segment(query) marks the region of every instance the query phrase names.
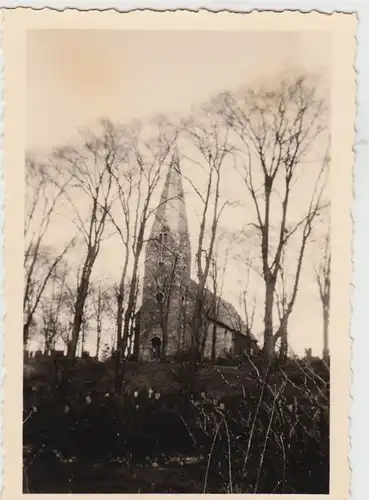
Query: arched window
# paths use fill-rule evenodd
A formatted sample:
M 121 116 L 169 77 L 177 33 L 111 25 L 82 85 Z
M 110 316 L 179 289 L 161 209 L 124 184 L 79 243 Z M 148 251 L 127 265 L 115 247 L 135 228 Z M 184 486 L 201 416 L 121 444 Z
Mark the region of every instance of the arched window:
M 163 268 L 164 266 L 164 262 L 163 261 L 159 261 L 158 265 L 160 267 L 158 268 Z
M 164 297 L 163 293 L 159 292 L 158 292 L 155 297 L 157 302 L 157 303 L 161 304 L 163 301 Z
M 168 238 L 168 234 L 166 231 L 163 235 L 163 239 L 164 243 L 167 243 Z

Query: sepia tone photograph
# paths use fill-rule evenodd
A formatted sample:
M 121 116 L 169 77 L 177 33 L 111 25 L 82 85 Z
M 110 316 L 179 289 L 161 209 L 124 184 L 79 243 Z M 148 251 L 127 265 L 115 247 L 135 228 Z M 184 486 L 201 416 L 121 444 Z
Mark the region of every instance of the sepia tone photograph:
M 187 494 L 330 494 L 332 444 L 331 431 L 331 367 L 339 350 L 334 348 L 339 333 L 347 350 L 349 327 L 344 316 L 341 331 L 332 330 L 332 317 L 341 311 L 332 309 L 332 263 L 340 251 L 332 242 L 334 156 L 332 152 L 334 112 L 334 37 L 332 29 L 269 29 L 257 30 L 241 29 L 149 29 L 48 28 L 27 30 L 25 39 L 25 130 L 23 156 L 24 193 L 23 232 L 23 301 L 22 379 L 22 494 L 182 493 Z M 348 381 L 348 365 L 344 354 L 341 367 Z M 349 212 L 351 206 L 342 199 L 343 209 Z M 341 235 L 349 244 L 351 234 Z

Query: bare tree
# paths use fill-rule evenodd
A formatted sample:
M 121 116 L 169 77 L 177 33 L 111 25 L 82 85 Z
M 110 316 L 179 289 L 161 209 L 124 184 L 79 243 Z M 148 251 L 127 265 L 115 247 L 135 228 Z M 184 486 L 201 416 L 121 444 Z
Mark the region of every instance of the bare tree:
M 318 286 L 320 301 L 321 299 L 323 318 L 323 360 L 328 363 L 329 359 L 328 334 L 329 330 L 330 301 L 331 285 L 331 257 L 330 236 L 328 232 L 325 238 L 322 259 L 320 264 L 316 270 L 315 269 L 316 281 Z
M 246 274 L 243 288 L 240 295 L 240 301 L 242 305 L 243 309 L 247 333 L 250 335 L 254 328 L 256 309 L 256 292 L 252 292 L 250 284 L 251 283 L 252 267 L 251 261 L 246 260 Z
M 123 374 L 122 367 L 122 360 L 126 353 L 131 333 L 133 320 L 136 309 L 139 281 L 139 267 L 144 246 L 147 240 L 146 234 L 148 222 L 158 208 L 156 201 L 156 194 L 164 169 L 167 164 L 172 147 L 176 139 L 176 131 L 161 116 L 145 127 L 138 123 L 121 129 L 125 139 L 125 145 L 128 155 L 115 171 L 110 170 L 111 180 L 117 192 L 117 206 L 110 207 L 108 211 L 110 220 L 120 237 L 124 250 L 124 255 L 121 276 L 117 292 L 117 385 L 120 386 Z
M 61 307 L 61 314 L 58 316 L 62 318 L 61 322 L 62 324 L 62 331 L 60 336 L 67 349 L 71 339 L 71 333 L 73 324 L 73 320 L 75 311 L 75 302 L 78 285 L 80 278 L 81 268 L 79 267 L 76 269 L 71 266 L 68 278 L 64 284 L 63 290 L 60 297 Z
M 98 255 L 106 230 L 107 217 L 113 203 L 112 180 L 111 174 L 126 157 L 125 145 L 121 143 L 120 137 L 111 123 L 107 121 L 102 121 L 102 133 L 98 135 L 88 132 L 82 135 L 82 143 L 78 148 L 70 147 L 60 148 L 54 152 L 54 159 L 62 169 L 72 176 L 74 190 L 66 195 L 67 199 L 74 211 L 75 217 L 74 221 L 79 235 L 81 235 L 84 247 L 84 257 L 76 293 L 73 322 L 70 341 L 68 347 L 68 358 L 72 361 L 75 357 L 83 320 L 84 307 L 87 297 L 92 271 Z M 83 208 L 77 201 L 84 200 Z
M 58 204 L 70 181 L 70 177 L 65 176 L 64 181 L 57 185 L 54 178 L 57 174 L 52 164 L 38 161 L 26 154 L 26 163 L 25 167 L 26 175 L 25 223 L 24 228 L 25 249 L 24 256 L 24 272 L 25 278 L 23 304 L 23 340 L 25 349 L 29 339 L 30 329 L 35 320 L 35 315 L 48 283 L 55 272 L 58 265 L 74 243 L 73 237 L 60 252 L 56 252 L 44 243 L 48 231 L 52 223 Z
M 264 314 L 264 352 L 269 360 L 274 360 L 275 344 L 285 330 L 296 299 L 306 247 L 313 230 L 313 224 L 323 205 L 322 198 L 324 190 L 328 163 L 326 157 L 314 174 L 313 163 L 311 154 L 314 147 L 318 145 L 318 139 L 325 139 L 325 109 L 324 100 L 319 97 L 316 86 L 303 76 L 281 83 L 280 87 L 273 90 L 248 91 L 239 95 L 229 94 L 222 97 L 222 111 L 226 123 L 231 126 L 237 139 L 238 153 L 235 157 L 235 165 L 242 178 L 254 208 L 256 220 L 252 225 L 257 229 L 260 237 L 260 254 L 262 265 L 262 275 L 265 287 Z M 298 245 L 292 290 L 280 323 L 275 329 L 275 299 L 277 282 L 280 278 L 283 252 L 293 244 Z M 311 189 L 311 195 L 304 212 L 298 220 L 294 220 L 293 198 L 296 186 L 308 168 L 315 180 L 310 188 L 308 183 L 305 190 Z
M 79 352 L 80 357 L 84 357 L 86 341 L 88 337 L 90 326 L 91 317 L 88 313 L 86 307 L 84 307 L 82 315 L 81 325 L 80 329 L 80 333 L 76 350 L 76 354 Z
M 192 179 L 185 177 L 198 197 L 202 206 L 199 223 L 199 233 L 196 251 L 196 269 L 198 280 L 192 322 L 192 346 L 194 354 L 194 362 L 201 353 L 201 347 L 206 330 L 204 323 L 204 304 L 207 282 L 213 259 L 218 226 L 220 219 L 225 207 L 229 204 L 229 200 L 222 201 L 221 190 L 222 176 L 226 162 L 232 151 L 232 147 L 229 143 L 229 128 L 225 126 L 213 107 L 209 105 L 200 110 L 197 114 L 183 121 L 181 127 L 184 138 L 184 145 L 182 156 L 191 162 L 204 174 L 205 180 L 203 189 Z M 195 151 L 192 157 L 186 155 L 187 146 Z
M 212 260 L 211 268 L 209 272 L 209 277 L 212 283 L 211 292 L 212 292 L 210 309 L 206 316 L 211 316 L 213 320 L 211 342 L 211 359 L 214 364 L 216 357 L 216 348 L 217 328 L 215 320 L 219 317 L 219 315 L 222 298 L 224 282 L 224 278 L 227 265 L 227 255 L 224 262 L 223 269 L 219 273 L 218 259 L 216 253 Z M 202 358 L 203 357 L 206 343 L 207 341 L 207 334 L 209 326 L 209 321 L 205 328 L 205 333 L 202 340 L 201 351 Z
M 286 360 L 288 353 L 288 317 L 289 319 L 288 311 L 289 305 L 288 282 L 288 275 L 286 266 L 285 252 L 282 251 L 280 271 L 275 292 L 275 300 L 278 316 L 279 325 L 278 334 L 275 338 L 275 345 L 280 341 L 279 354 L 280 359 L 282 362 Z
M 41 332 L 44 338 L 44 349 L 45 353 L 50 354 L 55 347 L 58 340 L 62 338 L 64 326 L 63 320 L 65 305 L 65 296 L 67 285 L 67 281 L 69 270 L 65 262 L 61 264 L 53 273 L 48 284 L 48 288 L 41 301 L 40 305 L 41 313 Z
M 132 232 L 137 228 L 133 221 L 135 210 L 135 206 L 134 193 L 140 192 L 140 182 L 136 183 L 137 169 L 131 163 L 131 156 L 127 154 L 125 161 L 121 163 L 116 171 L 111 170 L 110 174 L 117 192 L 117 201 L 119 205 L 118 215 L 113 214 L 114 204 L 108 212 L 110 221 L 116 229 L 124 248 L 123 263 L 120 279 L 115 291 L 116 303 L 116 348 L 118 355 L 118 365 L 121 361 L 121 351 L 124 352 L 127 346 L 122 347 L 123 329 L 124 302 L 129 291 L 129 283 L 128 276 L 129 266 L 132 255 Z M 122 128 L 122 135 L 128 147 L 130 137 L 132 133 L 128 128 L 124 132 Z
M 99 280 L 90 286 L 89 298 L 91 313 L 90 318 L 94 320 L 96 333 L 96 347 L 95 358 L 99 359 L 100 352 L 103 341 L 104 332 L 107 330 L 106 325 L 111 321 L 112 313 L 112 298 L 113 294 L 111 289 L 105 285 L 101 280 Z

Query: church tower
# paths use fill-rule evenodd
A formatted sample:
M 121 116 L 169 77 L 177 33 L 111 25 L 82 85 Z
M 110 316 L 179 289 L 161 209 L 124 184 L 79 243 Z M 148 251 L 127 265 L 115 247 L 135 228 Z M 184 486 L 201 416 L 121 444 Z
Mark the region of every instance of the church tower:
M 142 360 L 154 360 L 173 354 L 186 345 L 186 314 L 187 292 L 190 281 L 191 263 L 191 249 L 182 177 L 178 157 L 175 153 L 168 169 L 164 186 L 159 204 L 156 211 L 149 239 L 146 248 L 143 288 L 143 300 L 139 320 L 139 330 L 137 350 L 138 357 Z

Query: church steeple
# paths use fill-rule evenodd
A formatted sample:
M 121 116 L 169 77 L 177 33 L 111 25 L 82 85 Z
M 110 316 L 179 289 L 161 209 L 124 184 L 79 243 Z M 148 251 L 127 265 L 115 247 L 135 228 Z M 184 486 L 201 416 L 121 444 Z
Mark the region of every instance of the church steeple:
M 163 243 L 168 243 L 170 239 L 174 239 L 173 243 L 186 246 L 190 257 L 188 222 L 184 195 L 183 182 L 178 155 L 176 151 L 173 155 L 171 163 L 168 169 L 164 186 L 156 213 L 151 232 L 150 239 L 158 239 L 163 240 Z
M 143 304 L 142 313 L 145 318 L 146 331 L 141 333 L 141 341 L 144 351 L 149 348 L 151 336 L 157 342 L 161 342 L 162 353 L 174 352 L 182 341 L 184 333 L 186 298 L 190 281 L 191 263 L 191 251 L 182 175 L 177 154 L 175 153 L 169 166 L 158 206 L 155 215 L 149 239 L 146 246 L 146 250 L 143 287 Z
M 183 180 L 177 152 L 175 152 L 169 165 L 163 189 L 157 209 L 154 215 L 154 220 L 146 250 L 146 255 L 144 285 L 144 292 L 150 278 L 158 265 L 162 265 L 163 260 L 167 262 L 175 260 L 177 269 L 176 274 L 181 270 L 181 275 L 177 278 L 185 278 L 189 279 L 191 267 L 191 249 L 186 206 L 183 185 Z

